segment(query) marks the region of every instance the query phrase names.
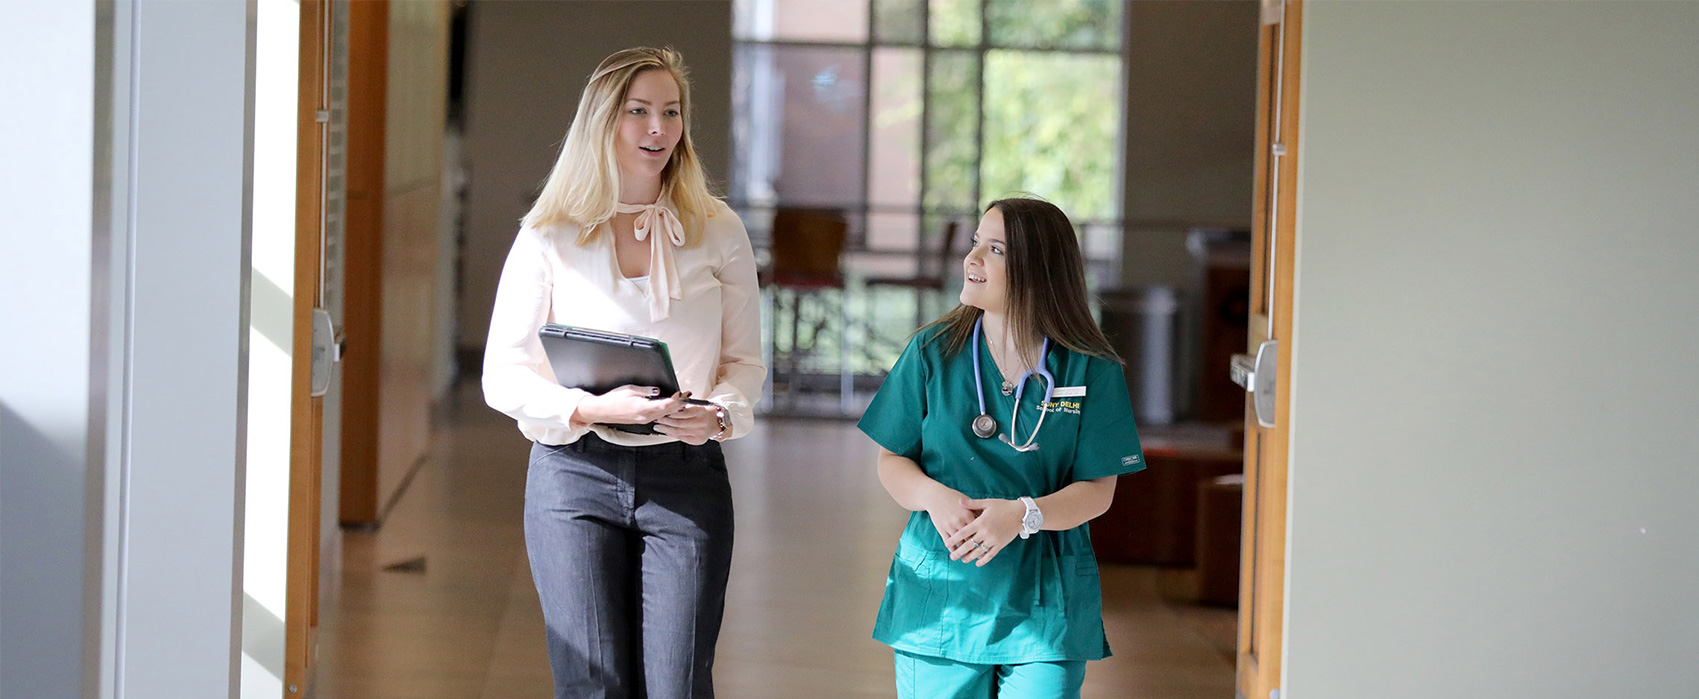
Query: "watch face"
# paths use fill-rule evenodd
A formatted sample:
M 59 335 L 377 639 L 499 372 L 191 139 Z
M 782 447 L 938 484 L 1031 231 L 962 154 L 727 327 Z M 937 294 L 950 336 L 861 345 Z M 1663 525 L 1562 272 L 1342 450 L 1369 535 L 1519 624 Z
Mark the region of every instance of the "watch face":
M 1029 511 L 1023 519 L 1023 527 L 1035 530 L 1042 524 L 1042 517 L 1037 511 Z

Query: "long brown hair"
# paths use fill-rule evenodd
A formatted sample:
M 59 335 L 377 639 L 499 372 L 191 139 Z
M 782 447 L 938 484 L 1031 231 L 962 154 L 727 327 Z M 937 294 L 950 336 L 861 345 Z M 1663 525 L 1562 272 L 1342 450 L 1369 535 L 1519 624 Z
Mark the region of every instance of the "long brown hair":
M 687 242 L 693 241 L 705 218 L 715 215 L 723 207 L 711 192 L 691 138 L 692 103 L 686 69 L 681 55 L 672 48 L 637 47 L 616 52 L 603 60 L 587 82 L 556 162 L 530 212 L 523 218 L 523 225 L 537 228 L 562 222 L 580 225 L 578 244 L 586 244 L 598 234 L 600 224 L 614 216 L 621 177 L 614 152 L 618 123 L 629 88 L 639 73 L 654 70 L 664 71 L 678 84 L 683 130 L 678 144 L 662 174 L 661 199 L 671 201 L 685 229 Z
M 1036 198 L 1018 197 L 993 201 L 986 210 L 997 209 L 1003 216 L 1008 254 L 1008 323 L 1017 338 L 1046 338 L 1073 351 L 1121 362 L 1111 344 L 1091 316 L 1085 278 L 1084 261 L 1075 231 L 1066 214 L 1053 204 Z M 944 339 L 946 355 L 954 355 L 968 346 L 974 325 L 983 313 L 981 309 L 961 304 L 931 325 L 944 326 L 933 339 Z

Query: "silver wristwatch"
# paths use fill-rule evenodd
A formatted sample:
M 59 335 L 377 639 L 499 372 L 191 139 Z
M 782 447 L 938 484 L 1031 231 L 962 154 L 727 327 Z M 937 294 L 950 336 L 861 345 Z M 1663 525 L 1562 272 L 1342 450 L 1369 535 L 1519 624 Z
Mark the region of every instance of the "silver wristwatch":
M 1023 496 L 1018 499 L 1024 504 L 1026 510 L 1022 520 L 1022 530 L 1019 537 L 1025 539 L 1039 532 L 1044 520 L 1043 514 L 1032 497 Z
M 717 423 L 718 431 L 709 438 L 714 441 L 722 441 L 730 435 L 731 425 L 729 413 L 725 407 L 715 403 L 711 404 Z

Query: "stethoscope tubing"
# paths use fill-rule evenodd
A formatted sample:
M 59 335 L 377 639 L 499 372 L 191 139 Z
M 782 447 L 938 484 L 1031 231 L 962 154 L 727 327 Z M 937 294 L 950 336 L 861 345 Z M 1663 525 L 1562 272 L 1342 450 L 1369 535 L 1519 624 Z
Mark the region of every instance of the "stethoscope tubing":
M 1045 406 L 1051 403 L 1056 385 L 1054 377 L 1047 369 L 1048 337 L 1042 341 L 1040 358 L 1036 366 L 1023 372 L 1017 381 L 1009 433 L 1006 437 L 999 435 L 1002 440 L 1018 451 L 1031 451 L 1045 417 Z M 1040 417 L 1028 439 L 1021 445 L 1015 444 L 1019 405 L 1024 393 L 1024 389 L 1027 379 L 1036 373 L 1045 383 L 1044 401 L 1039 405 Z M 980 416 L 987 416 L 984 387 L 979 351 L 983 316 L 975 320 L 970 350 L 973 354 L 973 360 L 976 394 Z M 990 436 L 975 434 L 983 439 Z

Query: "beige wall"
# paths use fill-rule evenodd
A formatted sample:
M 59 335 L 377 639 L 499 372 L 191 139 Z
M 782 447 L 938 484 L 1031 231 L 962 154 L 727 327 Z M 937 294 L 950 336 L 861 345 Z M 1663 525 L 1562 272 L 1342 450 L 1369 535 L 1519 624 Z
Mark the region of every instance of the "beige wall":
M 1310 3 L 1305 8 L 1290 465 L 1286 693 L 1287 697 L 1699 697 L 1699 511 L 1692 502 L 1699 489 L 1699 375 L 1690 369 L 1699 334 L 1694 318 L 1699 252 L 1699 3 Z
M 382 313 L 382 361 L 380 373 L 378 505 L 381 509 L 394 495 L 410 470 L 423 458 L 429 441 L 436 361 L 435 325 L 439 255 L 453 254 L 439 245 L 443 135 L 446 113 L 448 10 L 446 2 L 403 0 L 390 3 L 388 86 L 386 112 Z
M 1249 227 L 1253 203 L 1255 103 L 1258 21 L 1258 3 L 1248 0 L 1227 0 L 1219 2 L 1130 2 L 1126 14 L 1127 58 L 1124 216 L 1128 224 L 1123 250 L 1123 281 L 1133 284 L 1163 284 L 1189 288 L 1190 257 L 1185 250 L 1185 232 L 1192 227 Z
M 681 2 L 630 0 L 619 2 L 530 2 L 506 0 L 480 0 L 471 4 L 467 56 L 465 149 L 471 181 L 468 191 L 458 344 L 481 355 L 499 271 L 521 219 L 553 163 L 586 80 L 600 60 L 616 50 L 639 45 L 669 45 L 682 52 L 691 70 L 695 107 L 693 137 L 712 181 L 723 185 L 729 176 L 731 117 L 731 2 L 724 0 Z

